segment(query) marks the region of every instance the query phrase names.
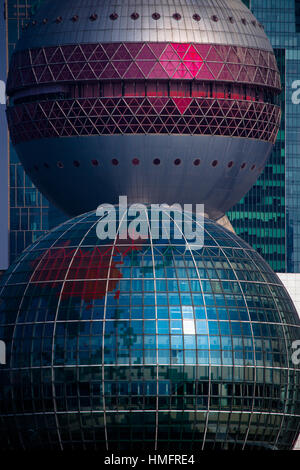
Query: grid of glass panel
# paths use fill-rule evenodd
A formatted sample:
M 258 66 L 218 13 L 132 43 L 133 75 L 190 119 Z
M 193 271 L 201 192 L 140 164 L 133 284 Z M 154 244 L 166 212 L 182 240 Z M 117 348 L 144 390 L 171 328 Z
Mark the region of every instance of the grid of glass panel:
M 174 239 L 172 218 L 170 239 L 128 241 L 117 238 L 110 243 L 98 239 L 96 233 L 98 219 L 94 213 L 88 213 L 65 223 L 44 236 L 22 254 L 2 279 L 0 311 L 0 335 L 7 343 L 7 366 L 0 368 L 0 441 L 3 448 L 61 448 L 134 449 L 137 444 L 141 450 L 179 449 L 242 448 L 254 447 L 286 449 L 291 448 L 298 432 L 300 421 L 299 369 L 291 362 L 292 342 L 299 337 L 299 319 L 291 300 L 281 282 L 262 258 L 240 238 L 211 221 L 205 219 L 205 242 L 202 249 L 195 250 L 183 239 Z M 167 226 L 165 220 L 159 223 L 163 234 Z M 147 221 L 151 213 L 144 212 L 143 216 Z

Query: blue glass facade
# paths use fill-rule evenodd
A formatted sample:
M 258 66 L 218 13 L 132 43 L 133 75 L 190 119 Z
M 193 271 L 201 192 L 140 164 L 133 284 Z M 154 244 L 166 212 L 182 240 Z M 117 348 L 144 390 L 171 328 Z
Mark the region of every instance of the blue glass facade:
M 286 268 L 286 217 L 285 194 L 285 95 L 283 91 L 280 97 L 280 102 L 282 114 L 280 128 L 277 139 L 264 171 L 245 197 L 228 212 L 229 218 L 237 234 L 240 236 L 258 251 L 276 272 L 285 272 Z M 274 49 L 274 51 L 281 76 L 281 81 L 283 89 L 285 88 L 285 49 Z
M 299 158 L 300 150 L 299 139 L 300 105 L 293 104 L 292 95 L 295 90 L 292 87 L 294 81 L 299 80 L 300 74 L 300 59 L 299 10 L 299 1 L 289 0 L 283 2 L 279 0 L 265 1 L 251 0 L 251 8 L 256 16 L 263 22 L 267 34 L 274 48 L 285 52 L 285 88 L 283 92 L 285 99 L 285 128 L 282 132 L 284 133 L 285 163 L 281 171 L 285 171 L 285 196 L 286 218 L 286 235 L 285 239 L 286 251 L 286 272 L 300 272 L 300 167 Z

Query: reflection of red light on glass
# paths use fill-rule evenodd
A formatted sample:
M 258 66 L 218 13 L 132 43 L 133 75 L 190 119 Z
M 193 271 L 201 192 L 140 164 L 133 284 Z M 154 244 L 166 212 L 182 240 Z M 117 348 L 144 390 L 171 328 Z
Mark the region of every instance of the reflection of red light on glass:
M 69 298 L 80 298 L 86 302 L 96 299 L 101 299 L 105 297 L 106 292 L 111 292 L 115 290 L 119 281 L 123 276 L 119 268 L 123 263 L 123 259 L 131 253 L 142 249 L 142 240 L 121 240 L 117 238 L 116 245 L 95 247 L 91 249 L 85 248 L 69 248 L 70 241 L 66 242 L 64 246 L 60 248 L 51 248 L 37 258 L 32 262 L 32 266 L 35 270 L 32 279 L 32 283 L 39 282 L 47 284 L 49 288 L 55 289 L 57 285 L 55 281 L 60 281 L 65 282 L 61 294 L 57 292 L 58 297 L 60 294 L 63 301 Z M 119 299 L 120 291 L 116 291 L 115 299 Z

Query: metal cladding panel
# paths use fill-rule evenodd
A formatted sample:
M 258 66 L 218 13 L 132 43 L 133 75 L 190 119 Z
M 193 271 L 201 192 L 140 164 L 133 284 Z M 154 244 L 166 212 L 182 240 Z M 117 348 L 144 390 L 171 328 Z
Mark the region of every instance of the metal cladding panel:
M 119 194 L 127 194 L 131 201 L 204 203 L 211 218 L 221 216 L 248 191 L 262 171 L 276 138 L 280 116 L 275 96 L 280 90 L 280 82 L 274 54 L 262 26 L 239 0 L 130 2 L 86 1 L 45 2 L 19 42 L 11 63 L 8 91 L 12 97 L 8 115 L 13 143 L 28 175 L 45 196 L 72 216 L 94 208 L 104 200 L 116 203 Z M 49 85 L 57 86 L 59 81 L 68 87 L 60 93 Z M 99 162 L 96 166 L 91 163 L 94 158 Z M 113 159 L 120 160 L 116 165 L 111 164 Z M 165 188 L 166 178 L 170 184 Z M 161 160 L 156 166 L 155 159 Z
M 133 2 L 129 0 L 115 1 L 107 0 L 99 1 L 63 0 L 52 0 L 45 2 L 39 10 L 34 20 L 29 26 L 17 46 L 17 50 L 42 46 L 98 42 L 137 42 L 141 41 L 166 42 L 193 42 L 243 46 L 272 51 L 272 47 L 262 27 L 244 4 L 239 0 L 216 0 L 209 2 L 205 0 L 199 0 L 192 2 L 186 0 L 154 1 L 144 2 L 140 0 Z
M 27 173 L 48 199 L 57 204 L 69 214 L 73 215 L 92 210 L 102 203 L 117 203 L 119 195 L 127 195 L 129 202 L 158 203 L 204 203 L 206 212 L 213 218 L 219 217 L 239 200 L 252 186 L 261 172 L 272 148 L 272 143 L 252 139 L 210 136 L 141 135 L 113 135 L 107 136 L 71 137 L 56 139 L 42 139 L 25 142 L 15 147 Z
M 274 53 L 250 48 L 212 44 L 137 42 L 126 43 L 104 43 L 82 44 L 35 48 L 17 52 L 13 55 L 7 82 L 7 92 L 10 96 L 17 91 L 19 96 L 34 92 L 34 88 L 27 90 L 27 86 L 76 82 L 84 82 L 94 80 L 113 80 L 117 79 L 132 80 L 136 79 L 159 80 L 171 79 L 175 80 L 216 81 L 223 83 L 245 83 L 258 86 L 264 86 L 281 91 L 280 77 Z

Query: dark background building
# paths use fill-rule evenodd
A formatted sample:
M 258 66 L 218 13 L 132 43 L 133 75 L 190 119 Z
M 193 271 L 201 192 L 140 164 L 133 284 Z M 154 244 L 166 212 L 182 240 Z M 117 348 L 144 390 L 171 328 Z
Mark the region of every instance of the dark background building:
M 56 225 L 65 218 L 57 209 L 50 205 L 44 196 L 36 189 L 31 181 L 25 173 L 21 164 L 12 146 L 9 144 L 10 193 L 9 195 L 10 199 L 9 205 L 10 213 L 10 261 L 12 261 L 29 245 L 50 228 Z M 43 1 L 13 0 L 5 0 L 4 6 L 5 10 L 7 41 L 7 61 L 10 57 L 23 28 L 32 14 Z
M 263 173 L 255 185 L 241 202 L 234 207 L 228 214 L 236 232 L 262 254 L 276 272 L 296 273 L 300 272 L 300 228 L 299 187 L 300 177 L 299 154 L 299 136 L 300 106 L 292 103 L 293 83 L 300 78 L 300 58 L 299 43 L 300 21 L 300 1 L 288 0 L 284 2 L 280 0 L 249 0 L 244 2 L 264 26 L 267 35 L 274 49 L 281 76 L 283 91 L 281 96 L 282 104 L 282 119 L 281 128 L 273 152 Z
M 0 229 L 0 273 L 7 268 L 9 264 L 8 255 L 8 224 L 9 220 L 8 201 L 8 136 L 5 112 L 5 104 L 6 100 L 5 95 L 6 69 L 6 34 L 4 16 L 0 14 L 0 212 L 1 216 Z
M 11 144 L 9 147 L 10 187 L 10 261 L 12 261 L 24 248 L 30 244 L 49 228 L 48 216 L 49 204 L 47 200 L 39 193 L 25 174 L 24 170 L 17 157 Z M 7 37 L 8 61 L 22 30 L 22 28 L 30 16 L 32 2 L 18 0 L 14 1 L 6 0 L 5 5 L 5 13 L 7 29 Z

